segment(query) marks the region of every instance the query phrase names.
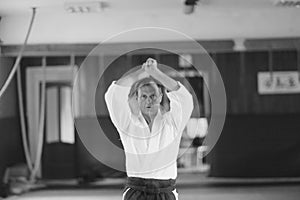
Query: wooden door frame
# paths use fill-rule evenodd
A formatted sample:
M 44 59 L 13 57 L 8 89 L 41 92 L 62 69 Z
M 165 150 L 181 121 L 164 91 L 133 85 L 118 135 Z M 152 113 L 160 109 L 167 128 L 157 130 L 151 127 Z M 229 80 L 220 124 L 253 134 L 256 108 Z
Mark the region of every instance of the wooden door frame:
M 76 65 L 63 65 L 61 66 L 48 66 L 44 69 L 41 67 L 28 67 L 26 70 L 26 102 L 27 110 L 28 132 L 28 138 L 29 142 L 30 156 L 33 163 L 36 158 L 37 154 L 38 140 L 39 136 L 38 135 L 38 129 L 40 109 L 40 86 L 45 77 L 46 83 L 53 82 L 57 83 L 69 81 L 73 84 L 78 68 Z M 41 173 L 42 163 L 40 163 L 37 176 L 41 178 Z

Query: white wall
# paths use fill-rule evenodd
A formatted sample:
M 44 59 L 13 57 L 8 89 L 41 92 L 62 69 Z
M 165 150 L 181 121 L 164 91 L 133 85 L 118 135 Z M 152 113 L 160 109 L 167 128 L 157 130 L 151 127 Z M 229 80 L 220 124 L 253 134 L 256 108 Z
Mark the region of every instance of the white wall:
M 272 10 L 268 9 L 254 10 L 256 9 L 247 10 L 243 9 L 238 11 L 233 9 L 198 9 L 193 15 L 184 15 L 181 10 L 177 11 L 170 10 L 166 11 L 131 12 L 115 13 L 113 11 L 96 14 L 77 14 L 44 12 L 37 10 L 36 18 L 29 42 L 30 44 L 51 43 L 98 43 L 114 35 L 126 30 L 145 26 L 150 27 L 154 26 L 173 29 L 179 31 L 199 40 L 214 39 L 241 38 L 261 38 L 284 37 L 300 37 L 300 9 L 281 9 L 277 8 Z M 31 13 L 25 14 L 4 16 L 0 22 L 0 37 L 4 44 L 19 44 L 23 43 L 29 22 Z M 163 35 L 153 38 L 149 35 L 139 35 L 129 38 L 122 38 L 122 42 L 173 40 L 179 39 L 175 36 L 172 38 Z

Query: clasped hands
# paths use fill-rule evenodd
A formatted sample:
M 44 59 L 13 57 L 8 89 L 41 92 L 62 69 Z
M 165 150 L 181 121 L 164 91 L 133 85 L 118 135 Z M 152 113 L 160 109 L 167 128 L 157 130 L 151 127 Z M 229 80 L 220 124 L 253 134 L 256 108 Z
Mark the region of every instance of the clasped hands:
M 151 76 L 154 73 L 160 70 L 158 68 L 157 66 L 158 64 L 156 60 L 152 58 L 148 58 L 146 62 L 144 64 L 143 62 L 142 68 L 147 74 Z

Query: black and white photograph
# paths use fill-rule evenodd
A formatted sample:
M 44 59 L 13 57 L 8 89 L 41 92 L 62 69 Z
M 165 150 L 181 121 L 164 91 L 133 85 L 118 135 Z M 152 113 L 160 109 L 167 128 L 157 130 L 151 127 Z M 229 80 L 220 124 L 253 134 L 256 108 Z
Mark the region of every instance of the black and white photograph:
M 293 0 L 0 0 L 0 200 L 210 200 L 300 200 L 300 0 Z

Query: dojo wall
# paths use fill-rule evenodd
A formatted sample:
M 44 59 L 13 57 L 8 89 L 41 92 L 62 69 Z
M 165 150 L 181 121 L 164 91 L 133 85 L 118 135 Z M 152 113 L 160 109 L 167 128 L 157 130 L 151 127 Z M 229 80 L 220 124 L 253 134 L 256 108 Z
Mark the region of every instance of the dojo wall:
M 297 51 L 290 44 L 289 48 L 279 47 L 272 49 L 256 47 L 244 52 L 236 52 L 231 49 L 216 45 L 219 42 L 213 42 L 207 48 L 222 75 L 227 95 L 227 115 L 223 131 L 215 147 L 207 159 L 211 166 L 210 176 L 241 177 L 284 176 L 299 176 L 300 163 L 299 159 L 300 149 L 299 121 L 300 117 L 300 94 L 284 95 L 259 95 L 257 91 L 257 72 L 262 71 L 268 71 L 269 51 L 273 54 L 273 71 L 297 70 Z M 99 120 L 112 135 L 112 141 L 121 145 L 116 132 L 109 119 L 103 97 L 103 93 L 112 80 L 116 79 L 133 66 L 141 63 L 149 56 L 153 56 L 164 64 L 178 68 L 178 57 L 174 55 L 161 55 L 157 53 L 147 53 L 131 56 L 122 56 L 115 62 L 113 67 L 108 69 L 105 76 L 99 82 L 101 89 L 93 96 L 89 96 L 91 91 L 90 83 L 99 81 L 96 75 L 104 64 L 108 62 L 114 56 L 109 54 L 91 57 L 86 64 L 90 67 L 82 77 L 86 84 L 86 89 L 81 91 L 81 95 L 96 99 L 96 109 Z M 24 161 L 21 143 L 17 109 L 16 88 L 14 84 L 9 99 L 9 107 L 3 106 L 3 101 L 7 105 L 8 100 L 3 100 L 1 108 L 9 109 L 5 114 L 11 113 L 10 116 L 2 117 L 1 121 L 5 122 L 6 131 L 1 131 L 1 144 L 6 140 L 15 141 L 3 143 L 1 151 L 1 163 L 9 163 L 11 159 L 18 162 Z M 84 60 L 87 54 L 79 54 L 75 45 L 65 45 L 61 48 L 54 45 L 48 48 L 42 45 L 35 48 L 48 51 L 43 52 L 35 50 L 38 56 L 34 56 L 34 51 L 27 53 L 21 62 L 23 83 L 25 83 L 25 69 L 29 67 L 40 66 L 43 53 L 46 58 L 47 65 L 69 65 L 71 52 L 75 53 L 75 64 L 80 66 Z M 80 176 L 90 170 L 98 172 L 103 176 L 110 176 L 116 172 L 102 164 L 89 154 L 77 135 L 75 146 L 68 154 L 74 156 L 72 169 L 55 175 L 68 178 Z M 84 108 L 84 101 L 80 113 L 76 119 L 88 132 L 91 115 L 90 107 Z M 13 148 L 17 150 L 14 156 L 8 157 L 6 152 Z M 114 158 L 113 162 L 124 164 L 124 158 Z M 194 62 L 199 62 L 200 56 L 192 52 Z M 3 65 L 1 60 L 1 71 L 5 65 L 11 66 L 14 55 L 10 57 L 10 64 Z M 66 151 L 59 149 L 54 153 L 63 155 Z M 63 47 L 67 50 L 63 56 L 62 52 Z M 110 149 L 102 153 L 109 155 Z M 5 120 L 15 126 L 8 126 Z M 104 145 L 99 142 L 94 145 Z M 110 159 L 108 155 L 105 159 Z
M 299 146 L 300 142 L 300 128 L 299 124 L 300 116 L 300 94 L 259 95 L 257 87 L 257 73 L 263 71 L 268 71 L 268 56 L 270 55 L 267 50 L 261 50 L 239 53 L 229 53 L 219 54 L 216 58 L 216 62 L 221 72 L 224 82 L 227 94 L 227 101 L 228 111 L 223 131 L 216 145 L 208 157 L 211 167 L 210 176 L 225 177 L 271 177 L 300 176 L 300 150 Z M 273 71 L 297 71 L 297 51 L 289 49 L 272 51 L 273 57 Z
M 24 157 L 22 145 L 21 140 L 20 125 L 19 120 L 17 100 L 17 85 L 16 78 L 13 78 L 11 82 L 6 91 L 2 97 L 0 101 L 0 162 L 0 184 L 1 184 L 3 176 L 5 172 L 5 168 L 17 163 L 24 162 Z M 0 82 L 1 88 L 4 83 L 11 69 L 14 62 L 14 58 L 4 57 L 0 57 Z

